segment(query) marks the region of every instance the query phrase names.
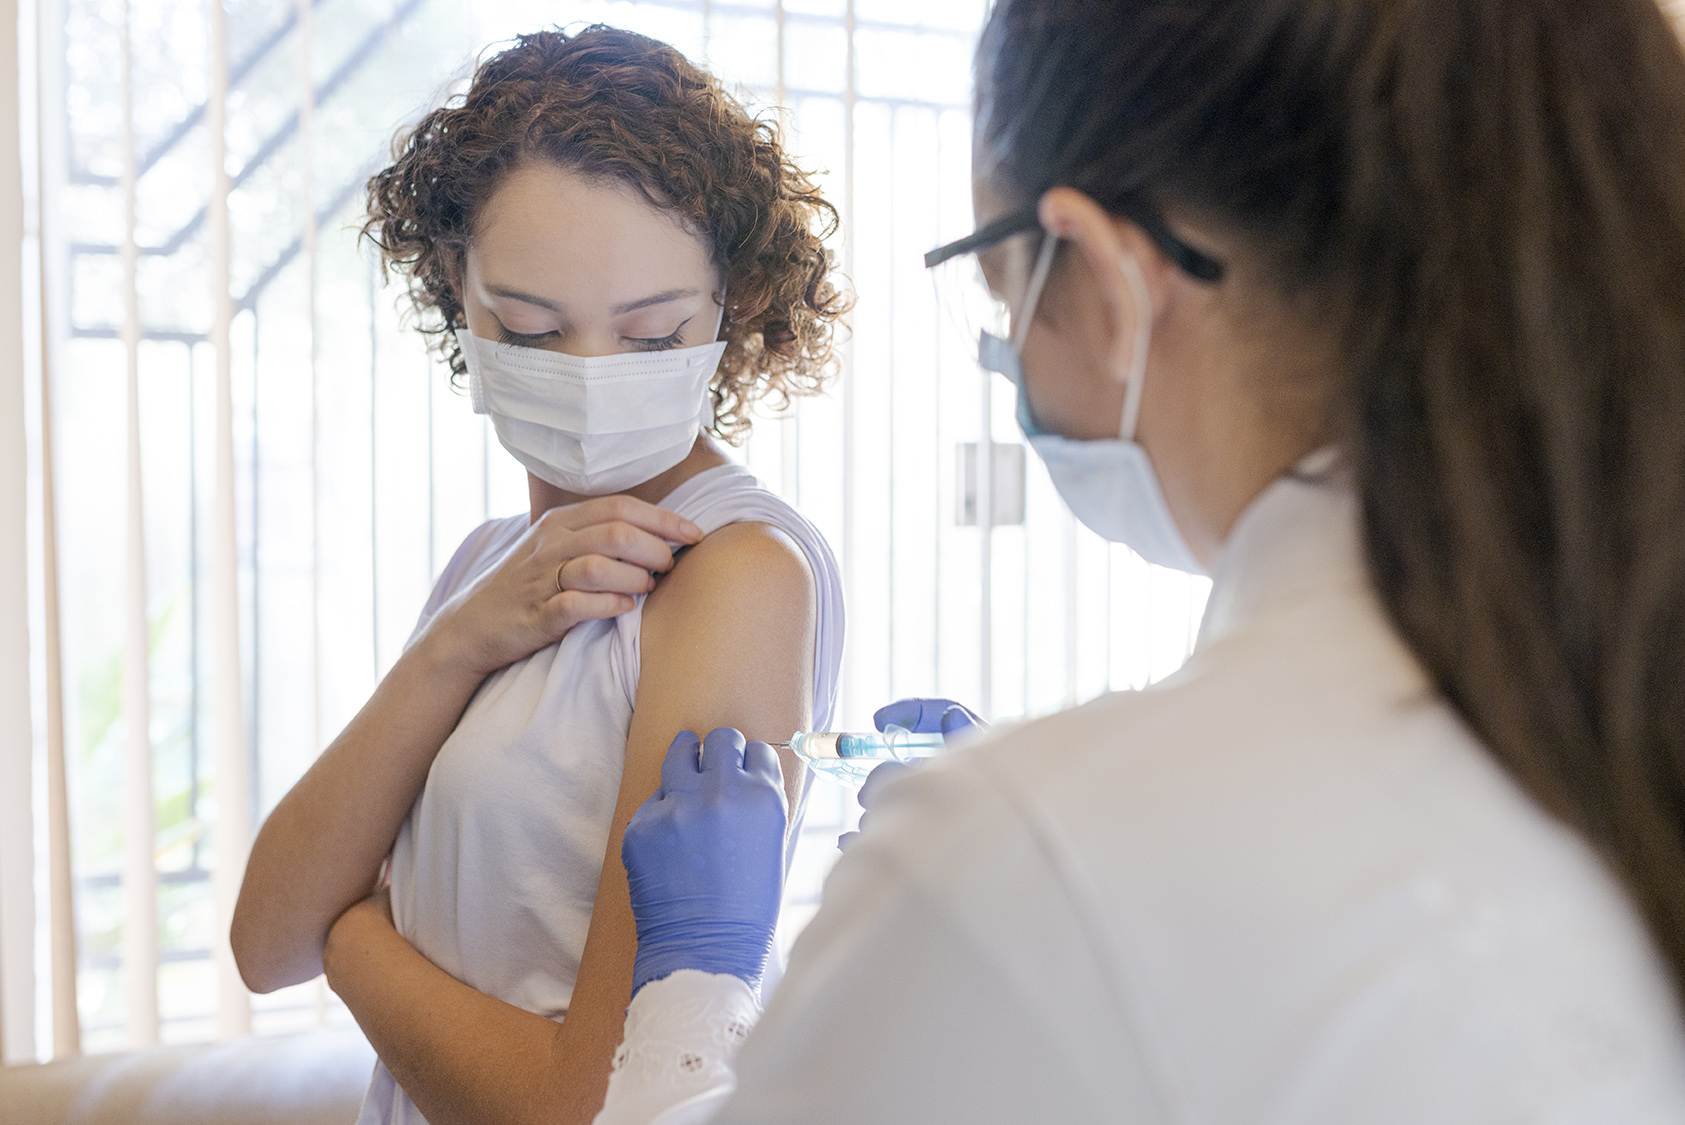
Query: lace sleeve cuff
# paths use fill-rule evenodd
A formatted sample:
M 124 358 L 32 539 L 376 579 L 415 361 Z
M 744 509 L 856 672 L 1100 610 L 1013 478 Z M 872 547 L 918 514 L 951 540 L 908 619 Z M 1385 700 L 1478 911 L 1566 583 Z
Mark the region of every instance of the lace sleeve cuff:
M 735 1054 L 761 1014 L 755 993 L 737 976 L 681 970 L 643 987 L 627 1009 L 623 1041 L 616 1053 L 605 1104 L 593 1125 L 693 1125 L 710 1120 L 735 1087 Z

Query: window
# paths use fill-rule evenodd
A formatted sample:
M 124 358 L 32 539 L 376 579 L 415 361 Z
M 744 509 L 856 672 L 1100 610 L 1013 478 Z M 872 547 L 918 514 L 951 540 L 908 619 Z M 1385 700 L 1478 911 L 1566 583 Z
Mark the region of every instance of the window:
M 39 50 L 46 388 L 41 420 L 54 518 L 37 539 L 37 569 L 58 581 L 41 595 L 60 647 L 37 635 L 38 655 L 62 669 L 62 692 L 42 691 L 44 761 L 64 763 L 68 798 L 46 803 L 49 823 L 68 826 L 68 849 L 41 843 L 67 864 L 40 903 L 42 957 L 65 980 L 68 939 L 48 900 L 74 903 L 74 990 L 37 982 L 38 1048 L 94 1050 L 310 1025 L 344 1016 L 320 982 L 250 999 L 231 976 L 225 950 L 229 897 L 250 831 L 356 709 L 400 650 L 436 573 L 472 526 L 526 507 L 524 477 L 408 329 L 357 230 L 365 178 L 383 163 L 394 128 L 464 81 L 476 53 L 503 38 L 552 23 L 610 22 L 671 41 L 769 113 L 782 106 L 792 148 L 819 169 L 845 223 L 835 250 L 859 297 L 842 381 L 786 418 L 763 420 L 740 455 L 825 530 L 844 565 L 850 614 L 841 721 L 867 725 L 874 706 L 903 694 L 951 694 L 1001 719 L 1039 714 L 1166 675 L 1185 659 L 1204 604 L 1205 581 L 1151 567 L 1078 526 L 1018 442 L 1009 387 L 988 381 L 937 307 L 919 255 L 969 229 L 969 59 L 984 0 L 563 0 L 226 0 L 221 13 L 198 0 L 40 0 Z M 853 798 L 820 778 L 790 890 L 786 938 L 810 915 Z M 964 495 L 983 437 L 1003 448 L 991 527 Z

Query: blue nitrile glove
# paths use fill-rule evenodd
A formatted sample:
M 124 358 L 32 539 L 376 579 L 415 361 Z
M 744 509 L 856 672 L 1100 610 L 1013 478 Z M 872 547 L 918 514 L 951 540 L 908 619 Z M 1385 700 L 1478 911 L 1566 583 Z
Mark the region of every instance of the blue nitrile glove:
M 944 698 L 906 698 L 887 705 L 874 712 L 874 724 L 881 733 L 891 724 L 916 733 L 941 733 L 946 737 L 972 730 L 980 732 L 987 729 L 987 723 L 963 705 Z M 856 795 L 861 808 L 869 811 L 873 793 L 889 780 L 913 766 L 898 762 L 886 762 L 872 770 Z M 859 835 L 859 829 L 841 835 L 838 839 L 838 848 L 847 849 Z M 868 814 L 863 813 L 859 823 L 864 828 Z
M 987 728 L 987 723 L 963 705 L 944 698 L 909 698 L 896 701 L 877 710 L 874 715 L 874 723 L 880 732 L 891 724 L 916 733 L 940 733 L 947 736 L 975 728 L 978 732 Z
M 776 752 L 764 742 L 748 741 L 734 728 L 717 728 L 699 743 L 696 734 L 682 731 L 669 746 L 658 790 L 638 809 L 626 828 L 622 848 L 638 939 L 632 991 L 681 969 L 736 975 L 756 989 L 771 949 L 782 893 L 786 816 L 783 782 Z

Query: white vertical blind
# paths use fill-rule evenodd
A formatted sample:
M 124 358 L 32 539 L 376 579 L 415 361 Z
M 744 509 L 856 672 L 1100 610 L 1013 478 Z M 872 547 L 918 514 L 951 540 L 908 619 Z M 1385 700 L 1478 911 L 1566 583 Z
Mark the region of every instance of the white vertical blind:
M 36 838 L 47 854 L 45 893 L 37 896 L 45 909 L 45 999 L 37 1014 L 37 1027 L 46 1028 L 37 1047 L 38 1055 L 65 1059 L 81 1052 L 81 1030 L 76 1001 L 77 942 L 64 714 L 63 662 L 60 629 L 60 601 L 51 372 L 53 353 L 45 233 L 39 220 L 46 154 L 59 151 L 57 134 L 42 135 L 37 90 L 61 72 L 50 60 L 57 51 L 28 49 L 60 43 L 51 24 L 40 21 L 34 4 L 20 8 L 20 29 L 24 29 L 25 53 L 20 59 L 25 164 L 26 222 L 34 225 L 23 276 L 34 281 L 25 303 L 26 333 L 35 370 L 25 363 L 34 424 L 29 427 L 31 466 L 36 485 L 32 495 L 31 536 L 37 552 L 30 585 L 37 604 L 32 607 L 31 631 L 36 643 L 31 675 L 36 685 L 34 724 L 40 752 L 36 760 L 45 776 L 46 839 Z
M 319 369 L 316 342 L 317 276 L 318 271 L 315 170 L 313 145 L 303 144 L 299 161 L 300 233 L 304 279 L 304 328 L 309 379 L 309 492 L 310 502 L 309 651 L 312 671 L 308 686 L 310 702 L 310 745 L 323 746 L 326 740 L 322 720 L 322 691 L 321 570 Z M 299 24 L 297 77 L 300 135 L 306 138 L 314 136 L 315 118 L 314 51 L 315 17 L 313 0 L 296 0 Z M 330 1001 L 325 978 L 319 978 L 314 984 L 313 1014 L 317 1023 L 326 1023 Z
M 24 533 L 28 517 L 30 427 L 28 423 L 23 279 L 26 247 L 24 172 L 20 159 L 20 87 L 15 83 L 0 89 L 0 525 L 6 532 L 0 539 L 0 1061 L 12 1062 L 33 1057 L 37 1050 L 34 1008 L 39 990 L 35 978 L 36 916 L 33 892 L 37 822 L 31 771 L 33 748 L 29 635 L 29 568 Z M 19 46 L 16 8 L 6 9 L 13 18 L 0 19 L 0 60 L 17 60 Z
M 137 160 L 135 150 L 132 2 L 125 0 L 120 7 L 121 159 L 120 189 L 123 214 L 122 271 L 123 317 L 121 332 L 126 372 L 126 537 L 122 679 L 122 711 L 125 734 L 122 816 L 123 877 L 123 946 L 129 1042 L 137 1047 L 157 1043 L 159 1031 L 157 973 L 148 970 L 157 963 L 157 875 L 154 850 L 156 836 L 153 785 L 154 768 L 151 725 L 150 648 L 140 386 L 140 325 L 136 223 Z
M 211 339 L 215 364 L 215 457 L 211 547 L 211 617 L 215 671 L 212 678 L 216 777 L 216 807 L 213 838 L 213 871 L 215 912 L 214 955 L 217 967 L 217 1030 L 224 1039 L 251 1031 L 250 1001 L 234 963 L 228 935 L 252 833 L 250 784 L 244 714 L 235 472 L 230 203 L 231 182 L 228 170 L 227 121 L 229 82 L 227 21 L 223 0 L 208 0 L 210 71 L 208 113 L 211 191 L 209 204 L 212 326 Z
M 41 713 L 38 724 L 42 734 L 46 783 L 48 873 L 47 904 L 49 922 L 47 946 L 49 1002 L 45 1013 L 51 1028 L 51 1058 L 75 1057 L 81 1050 L 81 1030 L 76 998 L 76 935 L 68 776 L 65 754 L 63 668 L 60 636 L 56 501 L 53 483 L 52 421 L 49 354 L 43 346 L 38 395 L 38 463 L 40 486 L 41 605 L 38 616 L 42 671 Z
M 857 173 L 855 131 L 857 117 L 856 0 L 844 0 L 843 27 L 845 56 L 842 89 L 842 177 L 831 197 L 839 207 L 843 236 L 841 262 L 845 277 L 855 276 L 855 241 L 849 234 L 855 229 Z M 842 526 L 836 547 L 842 572 L 845 606 L 855 604 L 857 591 L 858 495 L 853 488 L 841 489 Z M 840 394 L 842 411 L 840 466 L 843 481 L 853 480 L 859 460 L 859 402 L 853 379 L 846 379 L 835 393 Z M 858 678 L 854 673 L 858 663 L 854 658 L 860 649 L 846 650 L 838 690 L 846 702 Z M 849 333 L 840 340 L 845 372 L 856 371 L 855 337 Z
M 386 159 L 392 131 L 464 80 L 477 47 L 553 23 L 610 22 L 672 41 L 785 125 L 789 147 L 819 175 L 845 226 L 834 247 L 859 301 L 841 348 L 846 372 L 830 394 L 759 426 L 740 456 L 820 525 L 845 563 L 850 631 L 839 722 L 853 727 L 895 695 L 946 693 L 1002 718 L 1036 714 L 1166 674 L 1186 656 L 1204 586 L 1101 543 L 1071 519 L 1030 457 L 1025 523 L 995 527 L 984 473 L 981 527 L 959 524 L 955 467 L 960 445 L 1017 444 L 1009 387 L 986 379 L 938 309 L 919 254 L 969 230 L 969 56 L 984 0 L 202 0 L 43 0 L 43 153 L 50 372 L 40 407 L 60 472 L 43 474 L 44 645 L 62 645 L 63 688 L 49 703 L 47 775 L 56 888 L 51 924 L 56 1003 L 90 1051 L 299 1027 L 346 1016 L 319 983 L 253 999 L 241 988 L 227 948 L 227 926 L 255 819 L 263 815 L 356 709 L 399 651 L 439 567 L 477 522 L 525 508 L 524 478 L 400 317 L 400 292 L 381 287 L 372 253 L 355 239 L 365 178 Z M 828 782 L 817 790 L 791 884 L 786 941 L 810 911 L 854 802 Z M 127 528 L 119 566 L 108 528 Z

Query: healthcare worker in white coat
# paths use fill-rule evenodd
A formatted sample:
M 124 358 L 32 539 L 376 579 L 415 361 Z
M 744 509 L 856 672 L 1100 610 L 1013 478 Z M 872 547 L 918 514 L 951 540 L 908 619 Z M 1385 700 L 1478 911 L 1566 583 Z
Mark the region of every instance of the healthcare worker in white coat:
M 1209 571 L 1215 583 L 1195 654 L 1171 679 L 1001 733 L 874 788 L 870 823 L 842 857 L 760 1023 L 755 987 L 776 911 L 782 818 L 775 757 L 727 729 L 675 742 L 661 789 L 635 817 L 624 845 L 641 945 L 625 1040 L 601 1121 L 1299 1123 L 1303 1125 L 1685 1122 L 1685 85 L 1685 57 L 1652 0 L 1000 0 L 976 56 L 975 237 L 932 257 L 970 250 L 1011 317 L 1008 343 L 985 340 L 985 363 L 1019 381 L 1024 429 L 1078 517 L 1153 561 Z

